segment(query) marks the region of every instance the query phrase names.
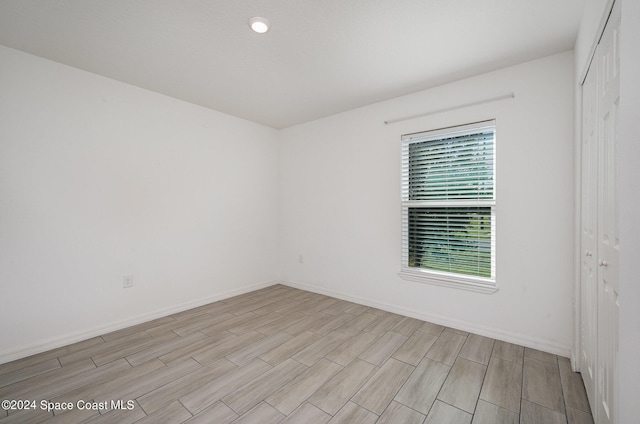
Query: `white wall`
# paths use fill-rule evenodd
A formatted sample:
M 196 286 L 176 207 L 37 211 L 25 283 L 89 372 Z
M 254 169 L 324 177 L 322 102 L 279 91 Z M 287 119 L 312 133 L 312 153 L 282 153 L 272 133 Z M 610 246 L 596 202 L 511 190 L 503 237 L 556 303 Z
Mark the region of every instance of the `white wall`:
M 0 46 L 0 362 L 211 300 L 248 290 L 277 279 L 277 202 L 278 132 L 272 129 Z M 135 287 L 122 289 L 122 276 L 133 273 Z
M 569 356 L 572 340 L 573 259 L 573 120 L 574 72 L 572 51 L 553 56 L 362 108 L 283 130 L 280 163 L 281 210 L 280 215 L 280 260 L 283 279 L 293 285 L 350 299 Z M 488 295 L 405 281 L 399 278 L 401 246 L 400 223 L 400 136 L 406 134 L 492 118 L 497 120 L 497 280 L 500 290 L 496 294 Z M 515 91 L 515 99 L 475 106 L 385 126 L 385 121 L 498 96 Z
M 267 284 L 282 275 L 288 283 L 566 355 L 571 346 L 573 164 L 572 140 L 573 56 L 568 52 L 297 126 L 281 132 L 0 46 L 0 294 L 0 362 Z M 497 119 L 498 294 L 487 295 L 404 281 L 397 276 L 400 266 L 400 135 L 491 118 Z M 384 126 L 383 121 L 513 92 L 516 98 Z M 134 273 L 135 288 L 121 289 L 122 275 Z
M 638 260 L 640 256 L 640 221 L 638 220 L 640 208 L 640 51 L 637 44 L 640 39 L 640 2 L 633 0 L 622 0 L 622 14 L 620 44 L 621 69 L 620 74 L 621 93 L 619 115 L 619 149 L 618 153 L 619 175 L 619 189 L 618 193 L 620 201 L 619 220 L 620 241 L 619 274 L 620 305 L 619 318 L 619 385 L 620 423 L 628 423 L 637 422 L 640 412 L 640 404 L 637 397 L 640 392 L 640 367 L 637 360 L 640 355 L 640 284 L 638 284 Z

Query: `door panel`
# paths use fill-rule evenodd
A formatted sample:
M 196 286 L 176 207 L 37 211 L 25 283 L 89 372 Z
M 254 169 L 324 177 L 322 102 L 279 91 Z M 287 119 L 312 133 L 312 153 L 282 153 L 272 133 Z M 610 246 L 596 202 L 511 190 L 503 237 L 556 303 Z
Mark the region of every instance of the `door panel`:
M 616 424 L 617 398 L 618 313 L 619 309 L 618 278 L 619 239 L 616 158 L 619 94 L 619 52 L 618 47 L 620 20 L 620 2 L 616 1 L 614 5 L 583 86 L 582 156 L 581 223 L 580 344 L 581 372 L 596 424 Z
M 580 355 L 581 369 L 587 395 L 593 410 L 595 410 L 597 349 L 597 312 L 598 308 L 597 295 L 598 290 L 597 283 L 597 194 L 598 148 L 597 79 L 598 67 L 596 62 L 587 75 L 583 88 L 582 144 L 581 205 L 581 323 L 580 334 L 581 338 Z
M 616 423 L 616 394 L 618 339 L 618 313 L 619 309 L 618 286 L 618 268 L 619 246 L 616 150 L 617 144 L 617 123 L 619 99 L 619 52 L 618 47 L 620 16 L 618 1 L 609 19 L 598 48 L 599 61 L 598 84 L 600 91 L 598 98 L 598 210 L 598 294 L 598 349 L 597 356 L 598 372 L 597 377 L 598 381 L 596 397 L 599 403 L 595 422 L 605 424 Z

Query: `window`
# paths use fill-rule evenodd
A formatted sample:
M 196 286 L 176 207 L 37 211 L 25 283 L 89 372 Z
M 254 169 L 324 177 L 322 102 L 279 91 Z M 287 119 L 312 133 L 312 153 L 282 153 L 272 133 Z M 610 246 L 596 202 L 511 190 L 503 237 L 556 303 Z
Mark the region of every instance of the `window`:
M 409 280 L 456 287 L 490 294 L 496 291 L 495 272 L 495 121 L 489 121 L 480 123 L 402 136 L 402 268 L 400 276 Z

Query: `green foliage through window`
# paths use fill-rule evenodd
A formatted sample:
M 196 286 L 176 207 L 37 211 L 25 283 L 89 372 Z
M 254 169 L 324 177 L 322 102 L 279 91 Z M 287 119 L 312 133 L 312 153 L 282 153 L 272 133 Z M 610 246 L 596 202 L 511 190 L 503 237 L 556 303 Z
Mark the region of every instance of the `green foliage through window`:
M 468 126 L 403 136 L 403 244 L 404 267 L 437 271 L 493 279 L 495 266 L 495 219 L 494 215 L 495 199 L 494 185 L 495 173 L 494 153 L 495 149 L 495 126 L 492 121 Z
M 491 277 L 491 207 L 443 208 L 435 208 L 415 207 L 409 209 L 409 266 L 484 277 Z

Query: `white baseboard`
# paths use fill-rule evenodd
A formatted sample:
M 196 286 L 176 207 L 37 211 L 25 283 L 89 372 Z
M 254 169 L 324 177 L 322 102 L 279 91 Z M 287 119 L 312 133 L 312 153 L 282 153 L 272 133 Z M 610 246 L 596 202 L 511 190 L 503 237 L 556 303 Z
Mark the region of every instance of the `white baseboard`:
M 226 292 L 217 295 L 188 302 L 140 315 L 124 320 L 97 327 L 87 330 L 50 339 L 27 346 L 0 352 L 0 364 L 8 362 L 95 337 L 114 331 L 225 299 L 278 284 L 325 295 L 348 301 L 449 327 L 516 344 L 567 357 L 571 357 L 571 346 L 561 344 L 546 340 L 521 335 L 439 315 L 430 314 L 358 296 L 353 296 L 311 285 L 277 280 L 257 284 Z
M 92 328 L 87 330 L 45 340 L 34 344 L 0 352 L 0 364 L 9 362 L 29 356 L 85 340 L 128 327 L 187 310 L 264 288 L 281 283 L 280 281 L 270 281 L 256 284 L 238 289 L 225 292 L 209 297 L 187 302 L 148 313 L 139 315 L 128 319 Z
M 547 340 L 527 336 L 489 327 L 466 321 L 459 320 L 444 316 L 426 313 L 358 296 L 353 296 L 319 287 L 312 285 L 286 281 L 280 281 L 279 283 L 290 287 L 325 295 L 360 304 L 380 309 L 405 316 L 422 320 L 495 339 L 543 351 L 565 357 L 571 357 L 571 346 Z

